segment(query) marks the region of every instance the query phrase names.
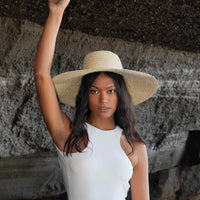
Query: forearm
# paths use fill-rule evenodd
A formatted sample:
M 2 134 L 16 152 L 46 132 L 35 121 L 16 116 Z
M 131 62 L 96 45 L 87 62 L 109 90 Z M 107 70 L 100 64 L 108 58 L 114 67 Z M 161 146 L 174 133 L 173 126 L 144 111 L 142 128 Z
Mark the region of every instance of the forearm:
M 56 40 L 60 25 L 62 20 L 63 14 L 64 11 L 59 10 L 57 11 L 51 11 L 50 10 L 49 15 L 45 24 L 43 32 L 39 42 L 38 48 L 35 61 L 35 74 L 38 75 L 50 75 L 50 72 L 53 58 L 55 47 Z

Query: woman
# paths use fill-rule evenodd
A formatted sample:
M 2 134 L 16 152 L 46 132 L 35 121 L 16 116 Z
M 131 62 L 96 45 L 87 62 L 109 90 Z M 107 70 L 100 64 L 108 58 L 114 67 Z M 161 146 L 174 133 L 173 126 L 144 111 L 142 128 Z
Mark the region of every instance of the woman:
M 123 69 L 119 57 L 115 54 L 109 51 L 98 51 L 90 53 L 84 58 L 83 70 L 62 73 L 52 80 L 50 73 L 57 35 L 63 15 L 65 9 L 69 3 L 69 0 L 49 0 L 49 15 L 44 28 L 38 47 L 35 63 L 35 79 L 41 110 L 50 133 L 58 151 L 59 163 L 62 170 L 65 186 L 69 200 L 125 200 L 129 188 L 131 187 L 131 192 L 132 200 L 149 200 L 148 171 L 148 161 L 146 148 L 144 142 L 135 129 L 135 122 L 132 110 L 132 104 L 135 105 L 147 99 L 155 93 L 157 88 L 157 81 L 150 75 L 135 71 Z M 61 110 L 57 98 L 57 94 L 61 102 L 77 107 L 76 108 L 75 120 L 71 122 L 68 116 Z

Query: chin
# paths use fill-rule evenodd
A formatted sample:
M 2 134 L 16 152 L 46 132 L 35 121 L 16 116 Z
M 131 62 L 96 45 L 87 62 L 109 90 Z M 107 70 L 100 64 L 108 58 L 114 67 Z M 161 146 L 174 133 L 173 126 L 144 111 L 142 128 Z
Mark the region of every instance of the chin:
M 102 119 L 113 119 L 114 117 L 114 115 L 110 114 L 111 115 L 107 114 L 102 114 L 98 116 Z

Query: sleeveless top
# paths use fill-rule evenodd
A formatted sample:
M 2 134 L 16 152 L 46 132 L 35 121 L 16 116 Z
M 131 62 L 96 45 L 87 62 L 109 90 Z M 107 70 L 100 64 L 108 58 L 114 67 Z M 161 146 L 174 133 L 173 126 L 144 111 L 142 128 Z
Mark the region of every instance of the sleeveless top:
M 58 154 L 58 159 L 61 170 L 63 175 L 64 185 L 68 195 L 68 200 L 125 200 L 127 196 L 128 191 L 130 187 L 129 181 L 133 174 L 133 168 L 132 164 L 130 160 L 122 148 L 120 144 L 120 138 L 122 133 L 122 129 L 118 126 L 111 130 L 102 130 L 95 127 L 85 122 L 89 138 L 88 144 L 86 148 L 81 152 L 76 152 L 71 155 L 66 156 L 66 154 L 60 151 L 56 145 L 56 147 Z

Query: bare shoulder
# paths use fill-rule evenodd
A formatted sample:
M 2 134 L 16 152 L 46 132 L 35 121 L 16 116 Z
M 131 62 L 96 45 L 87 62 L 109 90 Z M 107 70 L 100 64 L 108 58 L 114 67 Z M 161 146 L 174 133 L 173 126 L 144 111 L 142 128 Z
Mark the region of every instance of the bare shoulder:
M 134 144 L 134 154 L 135 154 L 137 158 L 137 162 L 135 166 L 140 165 L 140 163 L 148 162 L 147 161 L 148 159 L 146 146 L 143 142 L 139 142 L 137 140 Z
M 147 149 L 146 151 L 146 146 L 143 142 L 135 141 L 134 146 L 135 151 L 137 151 L 137 153 L 142 154 L 146 153 Z
M 140 159 L 141 160 L 143 158 L 147 157 L 147 153 L 146 146 L 143 142 L 135 141 L 134 144 L 131 146 L 128 142 L 124 134 L 125 133 L 122 133 L 120 141 L 122 149 L 124 150 L 131 162 L 134 168 L 138 163 Z M 133 146 L 133 149 L 132 147 Z

